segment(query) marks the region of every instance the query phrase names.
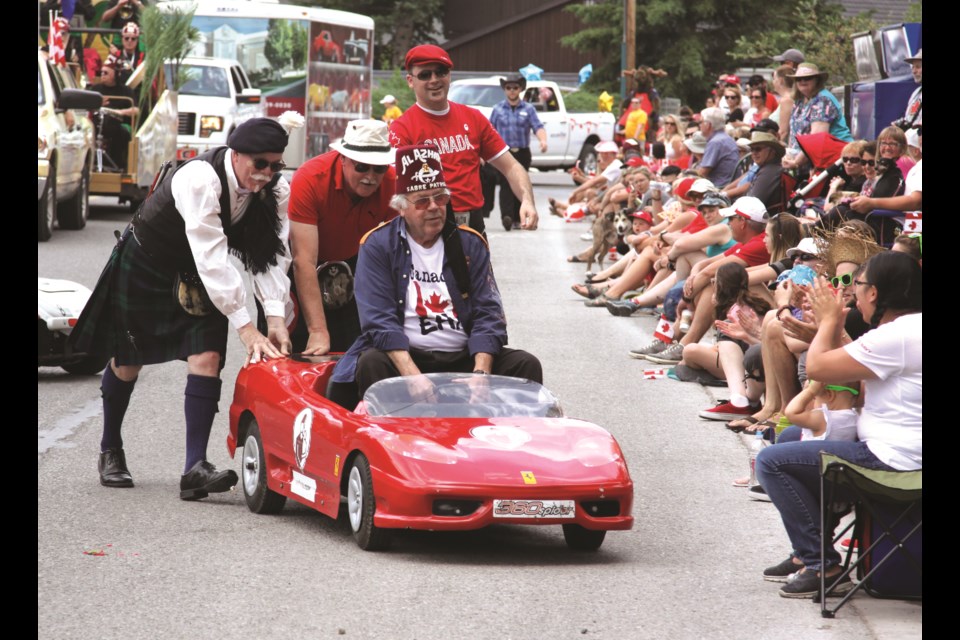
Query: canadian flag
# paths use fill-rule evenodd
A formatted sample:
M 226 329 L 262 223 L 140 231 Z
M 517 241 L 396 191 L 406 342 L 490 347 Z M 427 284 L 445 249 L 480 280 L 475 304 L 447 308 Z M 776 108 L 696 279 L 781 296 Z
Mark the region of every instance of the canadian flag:
M 69 23 L 65 18 L 59 17 L 54 19 L 51 11 L 51 17 L 48 43 L 49 47 L 49 58 L 55 65 L 62 66 L 66 66 L 65 37 L 68 37 L 69 27 Z
M 674 326 L 675 322 L 668 320 L 665 315 L 661 315 L 660 321 L 659 321 L 654 333 L 654 337 L 668 344 L 669 344 L 673 341 L 674 333 Z
M 906 212 L 903 227 L 904 232 L 909 233 L 922 233 L 922 211 L 917 211 L 915 212 Z

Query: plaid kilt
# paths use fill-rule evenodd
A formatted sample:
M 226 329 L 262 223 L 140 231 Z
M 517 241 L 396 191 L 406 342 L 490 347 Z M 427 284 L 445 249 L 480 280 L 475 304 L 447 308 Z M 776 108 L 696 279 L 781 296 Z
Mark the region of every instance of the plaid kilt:
M 70 338 L 76 348 L 114 358 L 118 365 L 146 365 L 186 359 L 191 355 L 212 351 L 220 353 L 220 367 L 224 366 L 228 333 L 228 319 L 217 310 L 205 317 L 191 316 L 183 310 L 175 298 L 174 289 L 177 272 L 145 253 L 128 228 L 115 248 Z

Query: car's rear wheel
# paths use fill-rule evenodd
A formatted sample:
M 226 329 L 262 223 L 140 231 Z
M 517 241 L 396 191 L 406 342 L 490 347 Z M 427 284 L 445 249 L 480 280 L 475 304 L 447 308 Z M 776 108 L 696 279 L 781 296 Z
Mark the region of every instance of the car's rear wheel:
M 263 514 L 276 514 L 282 509 L 286 501 L 286 497 L 269 489 L 267 485 L 267 470 L 261 434 L 255 418 L 249 424 L 242 454 L 242 483 L 245 500 L 249 509 L 254 513 Z
M 571 549 L 583 551 L 593 551 L 599 549 L 605 538 L 606 530 L 593 530 L 587 529 L 577 524 L 562 524 L 564 537 L 567 544 Z
M 362 454 L 358 454 L 354 461 L 348 477 L 347 488 L 347 509 L 349 523 L 355 539 L 359 547 L 369 551 L 383 549 L 388 546 L 390 537 L 388 532 L 375 526 L 373 520 L 376 507 L 374 495 L 371 469 L 367 460 Z
M 52 235 L 55 216 L 57 211 L 56 192 L 56 165 L 52 162 L 49 166 L 48 174 L 45 186 L 44 192 L 38 202 L 38 241 L 48 241 Z
M 79 360 L 66 364 L 60 366 L 69 373 L 76 375 L 92 375 L 97 374 L 103 371 L 109 358 L 98 356 L 85 356 Z
M 89 165 L 84 167 L 76 194 L 70 199 L 57 203 L 57 219 L 60 229 L 77 230 L 84 228 L 87 222 L 89 210 L 89 190 L 90 182 Z

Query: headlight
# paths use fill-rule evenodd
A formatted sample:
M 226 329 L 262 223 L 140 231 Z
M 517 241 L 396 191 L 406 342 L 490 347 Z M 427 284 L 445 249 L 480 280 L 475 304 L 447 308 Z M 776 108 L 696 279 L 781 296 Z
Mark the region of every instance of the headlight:
M 218 132 L 223 130 L 223 118 L 218 116 L 201 116 L 200 123 L 200 137 L 209 137 L 211 133 L 215 131 Z

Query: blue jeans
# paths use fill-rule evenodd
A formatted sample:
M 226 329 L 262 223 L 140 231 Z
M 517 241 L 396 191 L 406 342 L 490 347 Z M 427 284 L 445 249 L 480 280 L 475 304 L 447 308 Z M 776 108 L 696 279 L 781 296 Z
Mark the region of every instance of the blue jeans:
M 832 453 L 852 463 L 871 469 L 893 470 L 878 459 L 863 442 L 835 441 L 806 441 L 782 443 L 767 447 L 760 451 L 756 463 L 757 479 L 780 512 L 781 517 L 793 548 L 793 554 L 809 569 L 820 571 L 820 450 Z M 826 559 L 827 568 L 840 563 L 840 554 L 828 543 Z
M 677 307 L 683 295 L 684 280 L 679 282 L 670 289 L 665 296 L 663 306 L 663 314 L 666 319 L 672 322 L 677 320 Z

